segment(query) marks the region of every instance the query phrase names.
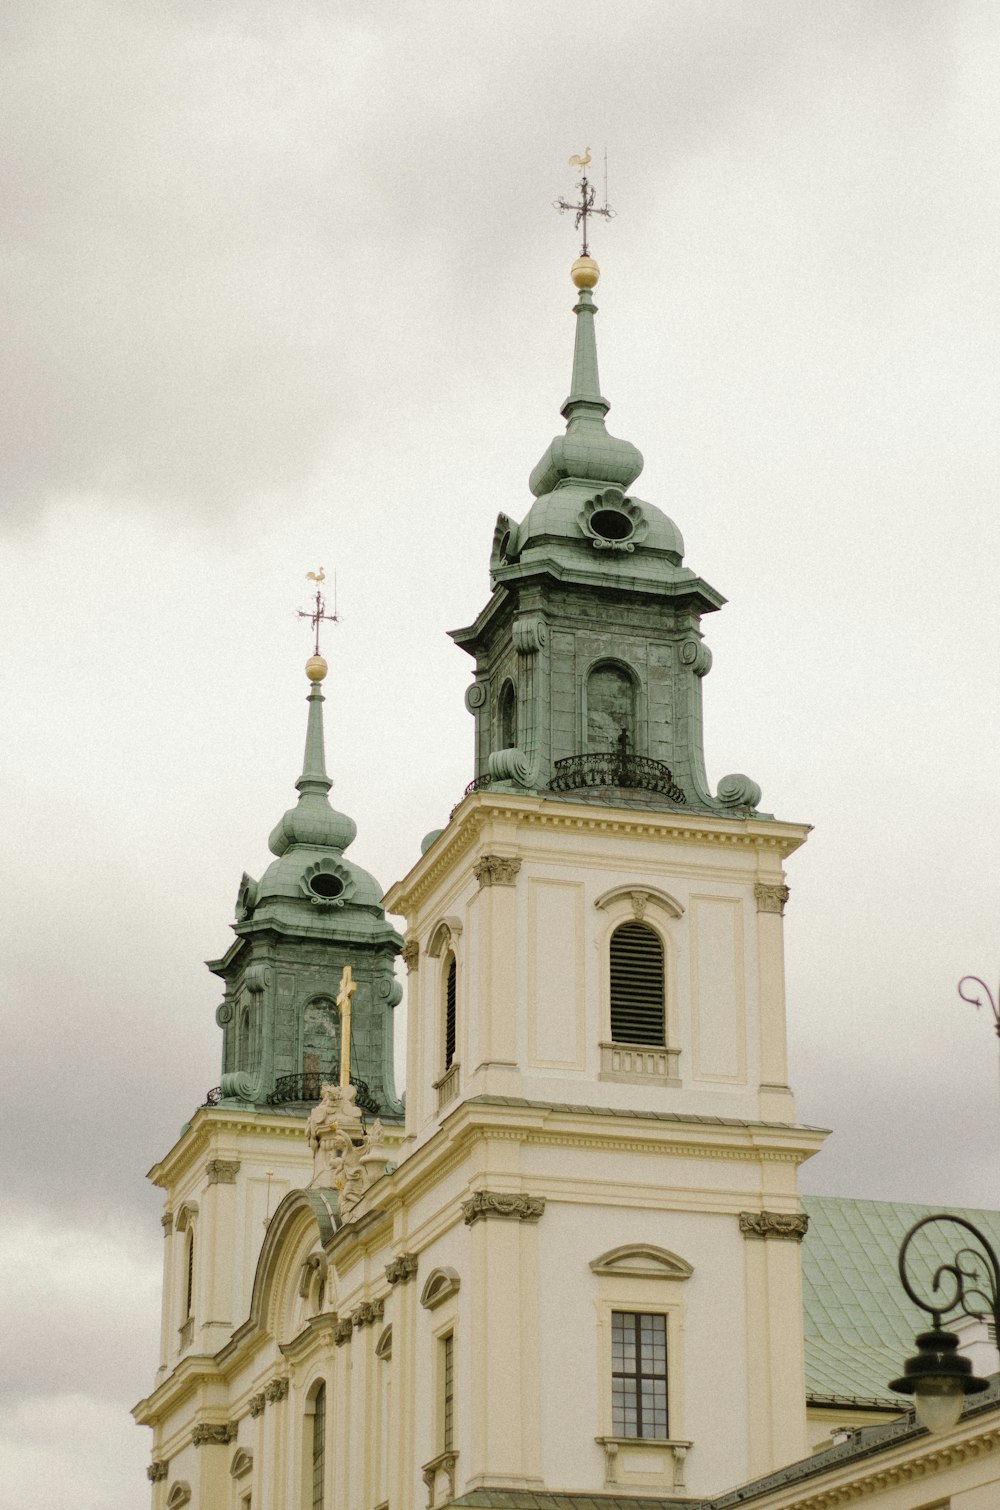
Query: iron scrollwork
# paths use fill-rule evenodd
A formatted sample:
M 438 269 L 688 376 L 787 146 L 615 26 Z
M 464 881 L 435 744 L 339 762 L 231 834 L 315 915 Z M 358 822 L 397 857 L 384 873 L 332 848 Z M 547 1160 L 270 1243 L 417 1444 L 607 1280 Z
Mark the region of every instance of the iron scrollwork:
M 555 761 L 551 790 L 569 791 L 587 787 L 614 787 L 633 788 L 665 794 L 673 803 L 686 804 L 686 797 L 682 789 L 674 782 L 671 770 L 665 763 L 618 749 L 569 757 Z
M 320 1102 L 323 1084 L 336 1079 L 334 1072 L 310 1071 L 276 1077 L 274 1090 L 266 1097 L 268 1105 L 280 1105 L 296 1102 L 307 1103 Z M 378 1115 L 380 1108 L 372 1093 L 368 1082 L 359 1077 L 351 1076 L 351 1084 L 356 1090 L 355 1102 L 359 1109 L 374 1116 Z
M 923 1218 L 911 1227 L 901 1245 L 898 1264 L 901 1283 L 906 1293 L 916 1306 L 931 1315 L 934 1329 L 940 1331 L 942 1318 L 955 1313 L 978 1319 L 989 1317 L 1000 1327 L 1000 1266 L 994 1249 L 984 1234 L 965 1218 L 953 1214 L 941 1213 Z M 936 1264 L 930 1277 L 929 1294 L 935 1299 L 925 1299 L 916 1287 L 915 1259 L 909 1257 L 911 1245 L 923 1229 L 936 1224 L 946 1224 L 963 1229 L 972 1236 L 979 1249 L 965 1244 L 958 1248 L 950 1262 Z M 924 1255 L 922 1267 L 929 1270 L 935 1260 Z

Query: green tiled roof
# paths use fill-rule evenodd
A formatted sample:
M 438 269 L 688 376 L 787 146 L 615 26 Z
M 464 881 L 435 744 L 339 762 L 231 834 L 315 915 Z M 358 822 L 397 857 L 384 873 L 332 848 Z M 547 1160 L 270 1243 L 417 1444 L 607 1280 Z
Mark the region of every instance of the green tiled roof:
M 914 1334 L 929 1327 L 930 1318 L 911 1303 L 901 1287 L 897 1266 L 899 1248 L 904 1235 L 915 1222 L 941 1208 L 898 1203 L 813 1196 L 802 1198 L 810 1227 L 802 1246 L 807 1396 L 812 1400 L 881 1402 L 898 1409 L 901 1402 L 887 1388 L 888 1380 L 899 1375 L 906 1358 L 914 1352 Z M 920 1240 L 929 1275 L 938 1264 L 950 1262 L 963 1239 L 959 1228 L 927 1228 Z M 953 1212 L 975 1223 L 1000 1252 L 1000 1212 L 957 1209 Z

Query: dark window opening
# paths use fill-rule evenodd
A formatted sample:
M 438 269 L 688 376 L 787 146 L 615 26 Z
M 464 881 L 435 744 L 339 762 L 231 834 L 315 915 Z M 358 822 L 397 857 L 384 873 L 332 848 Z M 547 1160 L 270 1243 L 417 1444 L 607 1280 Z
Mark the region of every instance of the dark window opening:
M 614 1042 L 663 1046 L 665 1042 L 664 946 L 654 930 L 644 923 L 628 922 L 615 929 L 610 942 L 610 1003 L 611 1037 Z
M 500 693 L 498 709 L 499 719 L 499 738 L 500 748 L 511 748 L 517 745 L 517 696 L 513 683 L 509 680 L 504 683 Z
M 445 1040 L 444 1069 L 449 1069 L 454 1061 L 456 1048 L 456 995 L 457 977 L 456 962 L 453 954 L 449 960 L 446 977 L 445 1004 Z
M 454 1449 L 454 1336 L 450 1334 L 442 1338 L 442 1450 L 446 1452 Z
M 313 1402 L 312 1431 L 312 1449 L 311 1510 L 324 1510 L 325 1445 L 326 1427 L 326 1396 L 325 1383 L 321 1383 L 315 1394 Z
M 191 1318 L 193 1307 L 194 1259 L 194 1232 L 189 1230 L 186 1247 L 186 1257 L 187 1261 L 185 1291 L 185 1320 Z
M 313 876 L 309 882 L 310 890 L 317 896 L 329 899 L 334 899 L 340 896 L 344 888 L 343 882 L 337 876 L 324 872 L 320 872 Z
M 634 528 L 632 521 L 625 513 L 612 509 L 601 509 L 594 513 L 590 521 L 591 527 L 597 535 L 604 539 L 618 541 L 627 539 L 632 535 Z

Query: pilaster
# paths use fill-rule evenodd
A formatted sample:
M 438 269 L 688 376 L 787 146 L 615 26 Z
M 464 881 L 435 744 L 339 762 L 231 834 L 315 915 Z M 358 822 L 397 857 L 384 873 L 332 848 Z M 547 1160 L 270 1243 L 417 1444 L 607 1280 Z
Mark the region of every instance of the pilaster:
M 760 1116 L 765 1120 L 795 1122 L 795 1102 L 788 1084 L 787 1039 L 785 996 L 783 916 L 789 889 L 779 880 L 765 882 L 759 881 L 754 886 L 757 928 L 758 987 L 760 1033 Z

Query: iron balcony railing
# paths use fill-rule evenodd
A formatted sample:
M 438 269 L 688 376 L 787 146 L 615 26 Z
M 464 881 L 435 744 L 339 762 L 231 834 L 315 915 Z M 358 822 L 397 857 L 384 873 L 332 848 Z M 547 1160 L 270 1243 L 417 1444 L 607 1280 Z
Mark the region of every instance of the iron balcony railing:
M 336 1074 L 319 1071 L 307 1071 L 276 1077 L 274 1090 L 264 1099 L 267 1105 L 275 1105 L 318 1102 L 321 1098 L 322 1084 L 337 1080 Z M 358 1077 L 351 1076 L 351 1083 L 356 1089 L 355 1103 L 362 1112 L 377 1116 L 380 1109 L 378 1103 L 373 1096 L 368 1082 Z M 215 1106 L 219 1104 L 222 1088 L 217 1086 L 207 1091 L 204 1106 Z
M 670 769 L 665 763 L 618 750 L 576 755 L 556 761 L 550 788 L 556 791 L 570 791 L 588 787 L 621 787 L 661 793 L 675 803 L 682 804 L 686 802 L 685 794 L 674 781 Z

